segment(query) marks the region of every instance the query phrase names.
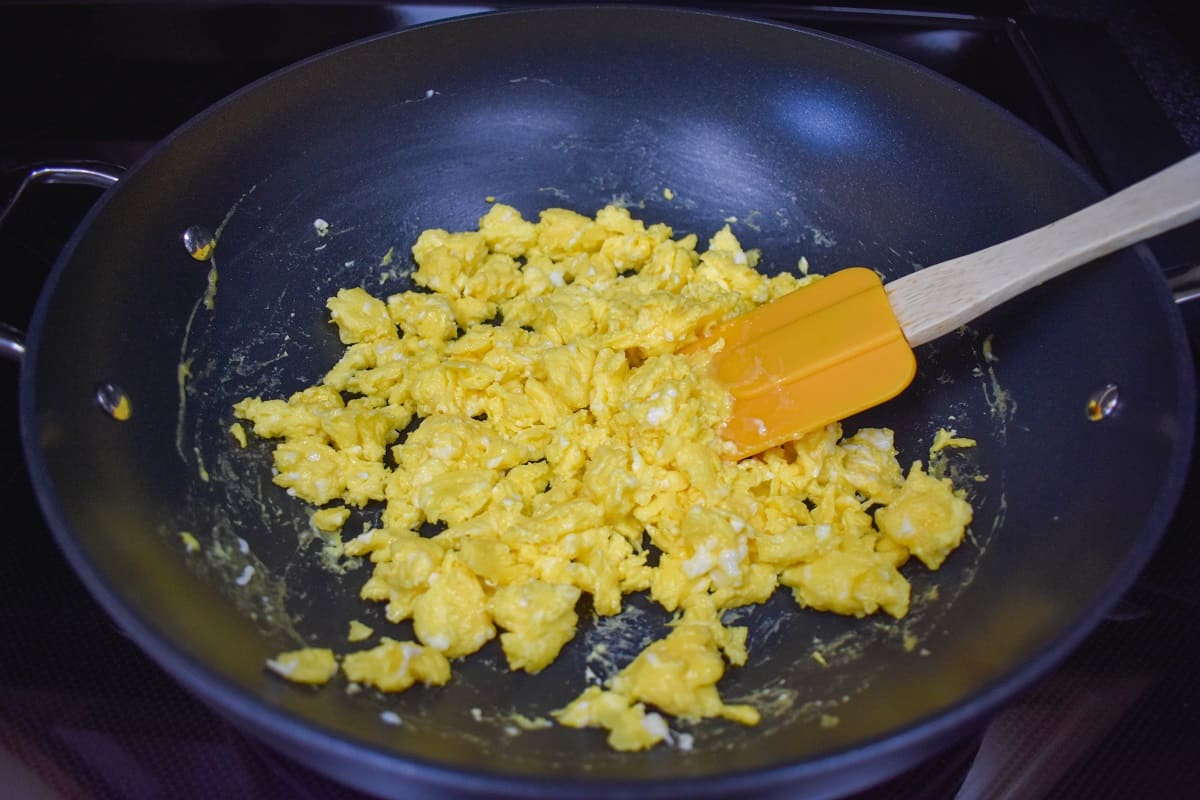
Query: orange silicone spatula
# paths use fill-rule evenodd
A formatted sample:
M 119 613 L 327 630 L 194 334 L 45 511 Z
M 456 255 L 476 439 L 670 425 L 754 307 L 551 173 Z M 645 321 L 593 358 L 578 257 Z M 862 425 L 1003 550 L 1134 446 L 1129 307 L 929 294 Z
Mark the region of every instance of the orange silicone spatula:
M 1200 153 L 1195 155 L 1070 216 L 1000 244 L 920 270 L 884 285 L 871 269 L 848 268 L 719 325 L 689 350 L 711 349 L 715 374 L 733 395 L 732 416 L 723 433 L 741 459 L 893 398 L 909 385 L 916 372 L 913 348 L 948 333 L 1013 297 L 1079 265 L 1200 217 Z

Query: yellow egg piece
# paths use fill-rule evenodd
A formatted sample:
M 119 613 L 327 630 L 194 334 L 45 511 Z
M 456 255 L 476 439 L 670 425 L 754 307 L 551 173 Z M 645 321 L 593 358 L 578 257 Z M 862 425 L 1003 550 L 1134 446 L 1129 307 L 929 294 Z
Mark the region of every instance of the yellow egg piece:
M 401 691 L 418 682 L 430 686 L 442 685 L 450 679 L 450 668 L 448 660 L 438 651 L 413 642 L 399 642 L 385 637 L 377 647 L 368 650 L 347 654 L 343 660 L 342 669 L 348 680 L 361 684 L 367 684 L 386 692 Z
M 347 639 L 351 642 L 357 642 L 366 640 L 374 633 L 374 629 L 367 625 L 357 620 L 350 620 L 348 628 L 348 634 Z
M 332 650 L 325 648 L 304 648 L 299 650 L 284 652 L 265 662 L 268 669 L 292 682 L 307 684 L 323 684 L 329 681 L 337 671 L 337 663 Z

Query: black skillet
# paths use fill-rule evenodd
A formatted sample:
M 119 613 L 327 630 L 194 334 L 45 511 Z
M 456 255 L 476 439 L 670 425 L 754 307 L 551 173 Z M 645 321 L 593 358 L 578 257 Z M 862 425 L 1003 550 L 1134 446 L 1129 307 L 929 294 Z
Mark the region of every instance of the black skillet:
M 330 574 L 308 536 L 307 509 L 270 484 L 268 444 L 237 449 L 227 431 L 231 404 L 245 395 L 283 396 L 318 379 L 341 351 L 322 304 L 337 288 L 360 284 L 382 295 L 407 288 L 408 247 L 423 227 L 471 227 L 493 196 L 531 216 L 551 204 L 590 213 L 616 198 L 643 217 L 707 236 L 732 216 L 736 233 L 775 269 L 791 269 L 803 255 L 820 271 L 867 263 L 890 277 L 1005 239 L 1098 199 L 1099 188 L 1051 144 L 990 103 L 911 64 L 826 35 L 705 13 L 604 7 L 522 12 L 442 22 L 343 48 L 283 71 L 222 102 L 165 140 L 96 205 L 57 263 L 37 306 L 21 376 L 22 435 L 39 500 L 68 560 L 119 625 L 189 690 L 274 746 L 351 785 L 391 797 L 448 791 L 554 796 L 595 793 L 687 796 L 774 790 L 840 794 L 892 775 L 968 730 L 1063 658 L 1114 604 L 1153 550 L 1179 495 L 1194 424 L 1195 397 L 1185 337 L 1163 280 L 1145 249 L 1128 250 L 1045 286 L 920 353 L 917 383 L 898 400 L 846 424 L 895 427 L 904 462 L 924 457 L 934 430 L 947 423 L 980 443 L 947 463 L 967 483 L 977 514 L 971 538 L 936 575 L 908 566 L 918 600 L 908 621 L 842 619 L 799 610 L 784 593 L 749 613 L 751 663 L 722 682 L 726 699 L 758 701 L 765 719 L 756 729 L 718 722 L 677 726 L 694 744 L 621 755 L 605 748 L 602 732 L 521 728 L 513 712 L 535 717 L 562 706 L 583 687 L 587 670 L 602 678 L 660 630 L 664 616 L 634 597 L 605 660 L 593 649 L 609 626 L 589 620 L 558 662 L 538 677 L 508 674 L 495 643 L 461 665 L 450 686 L 391 696 L 292 686 L 263 669 L 265 658 L 300 641 L 342 649 L 350 617 L 386 626 L 356 595 L 365 573 Z M 195 262 L 180 239 L 194 225 L 218 237 L 212 260 Z M 96 402 L 97 386 L 131 401 L 130 420 L 112 420 Z M 1110 383 L 1120 390 L 1115 413 L 1093 422 L 1084 409 Z M 202 548 L 189 555 L 180 533 L 192 533 Z

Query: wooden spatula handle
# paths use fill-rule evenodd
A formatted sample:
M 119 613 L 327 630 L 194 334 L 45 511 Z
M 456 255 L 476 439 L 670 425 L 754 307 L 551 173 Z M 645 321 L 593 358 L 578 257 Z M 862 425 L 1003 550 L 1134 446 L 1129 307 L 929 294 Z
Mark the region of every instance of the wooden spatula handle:
M 1154 235 L 1200 218 L 1200 152 L 1099 202 L 1051 224 L 977 252 L 946 261 L 905 276 L 886 285 L 891 305 L 910 345 L 914 347 L 944 335 L 1019 294 L 1077 266 Z

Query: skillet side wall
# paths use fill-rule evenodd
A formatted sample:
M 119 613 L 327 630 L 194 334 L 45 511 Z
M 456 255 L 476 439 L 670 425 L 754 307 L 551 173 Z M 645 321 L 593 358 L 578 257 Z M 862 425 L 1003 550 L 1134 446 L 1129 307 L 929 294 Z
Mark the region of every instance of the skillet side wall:
M 817 272 L 866 263 L 891 277 L 1021 232 L 1093 201 L 1098 192 L 1060 153 L 1002 112 L 922 71 L 825 37 L 702 14 L 583 10 L 457 21 L 368 42 L 296 67 L 222 104 L 167 141 L 96 208 L 49 280 L 31 334 L 22 408 L 31 468 L 61 544 L 90 587 L 149 652 L 218 706 L 319 749 L 329 734 L 350 742 L 337 759 L 370 764 L 363 780 L 414 772 L 405 762 L 379 762 L 372 754 L 397 752 L 437 765 L 519 777 L 589 775 L 602 780 L 692 778 L 799 763 L 791 777 L 812 777 L 892 747 L 916 753 L 946 727 L 947 709 L 981 710 L 1035 675 L 1118 595 L 1150 552 L 1177 494 L 1194 412 L 1183 334 L 1152 264 L 1130 251 L 1057 281 L 920 353 L 922 374 L 904 397 L 845 425 L 884 424 L 897 429 L 904 462 L 922 457 L 934 431 L 948 420 L 981 443 L 971 462 L 988 480 L 973 487 L 977 539 L 933 577 L 910 570 L 918 591 L 937 585 L 945 598 L 916 629 L 929 655 L 907 654 L 890 633 L 868 634 L 859 657 L 826 672 L 812 663 L 811 644 L 873 623 L 819 618 L 774 601 L 751 632 L 762 661 L 729 674 L 722 691 L 735 699 L 766 683 L 797 690 L 800 701 L 845 696 L 832 731 L 797 711 L 755 731 L 717 723 L 697 739 L 697 759 L 664 749 L 633 757 L 608 753 L 598 732 L 531 731 L 505 741 L 470 727 L 470 708 L 505 713 L 516 698 L 545 714 L 581 689 L 587 654 L 577 648 L 540 678 L 504 677 L 506 696 L 496 695 L 500 657 L 494 650 L 467 664 L 450 688 L 380 701 L 284 686 L 261 670 L 264 659 L 297 638 L 340 648 L 345 619 L 365 614 L 355 596 L 362 574 L 332 578 L 294 544 L 308 513 L 270 484 L 265 446 L 235 453 L 226 432 L 232 403 L 249 393 L 283 396 L 318 379 L 340 351 L 322 306 L 339 287 L 360 284 L 382 295 L 408 287 L 403 274 L 388 277 L 378 263 L 391 246 L 404 264 L 416 231 L 473 226 L 491 195 L 530 216 L 552 204 L 590 213 L 616 197 L 636 206 L 635 215 L 706 236 L 732 215 L 738 235 L 780 269 L 807 255 Z M 246 539 L 261 572 L 243 592 L 229 586 L 244 564 L 189 569 L 175 534 L 182 529 L 214 542 Z M 222 226 L 214 312 L 199 308 L 207 268 L 190 261 L 178 238 L 188 225 Z M 116 381 L 130 392 L 135 416 L 123 425 L 104 418 L 89 401 L 99 381 Z M 1110 381 L 1122 386 L 1123 411 L 1100 426 L 1084 420 L 1086 395 Z M 378 722 L 380 708 L 396 708 L 406 723 L 397 729 Z M 990 335 L 997 362 L 980 366 L 980 343 Z M 312 231 L 317 216 L 334 225 L 327 243 Z M 190 366 L 180 411 L 179 364 Z M 997 404 L 997 384 L 1016 404 Z M 287 607 L 255 608 L 264 596 Z

